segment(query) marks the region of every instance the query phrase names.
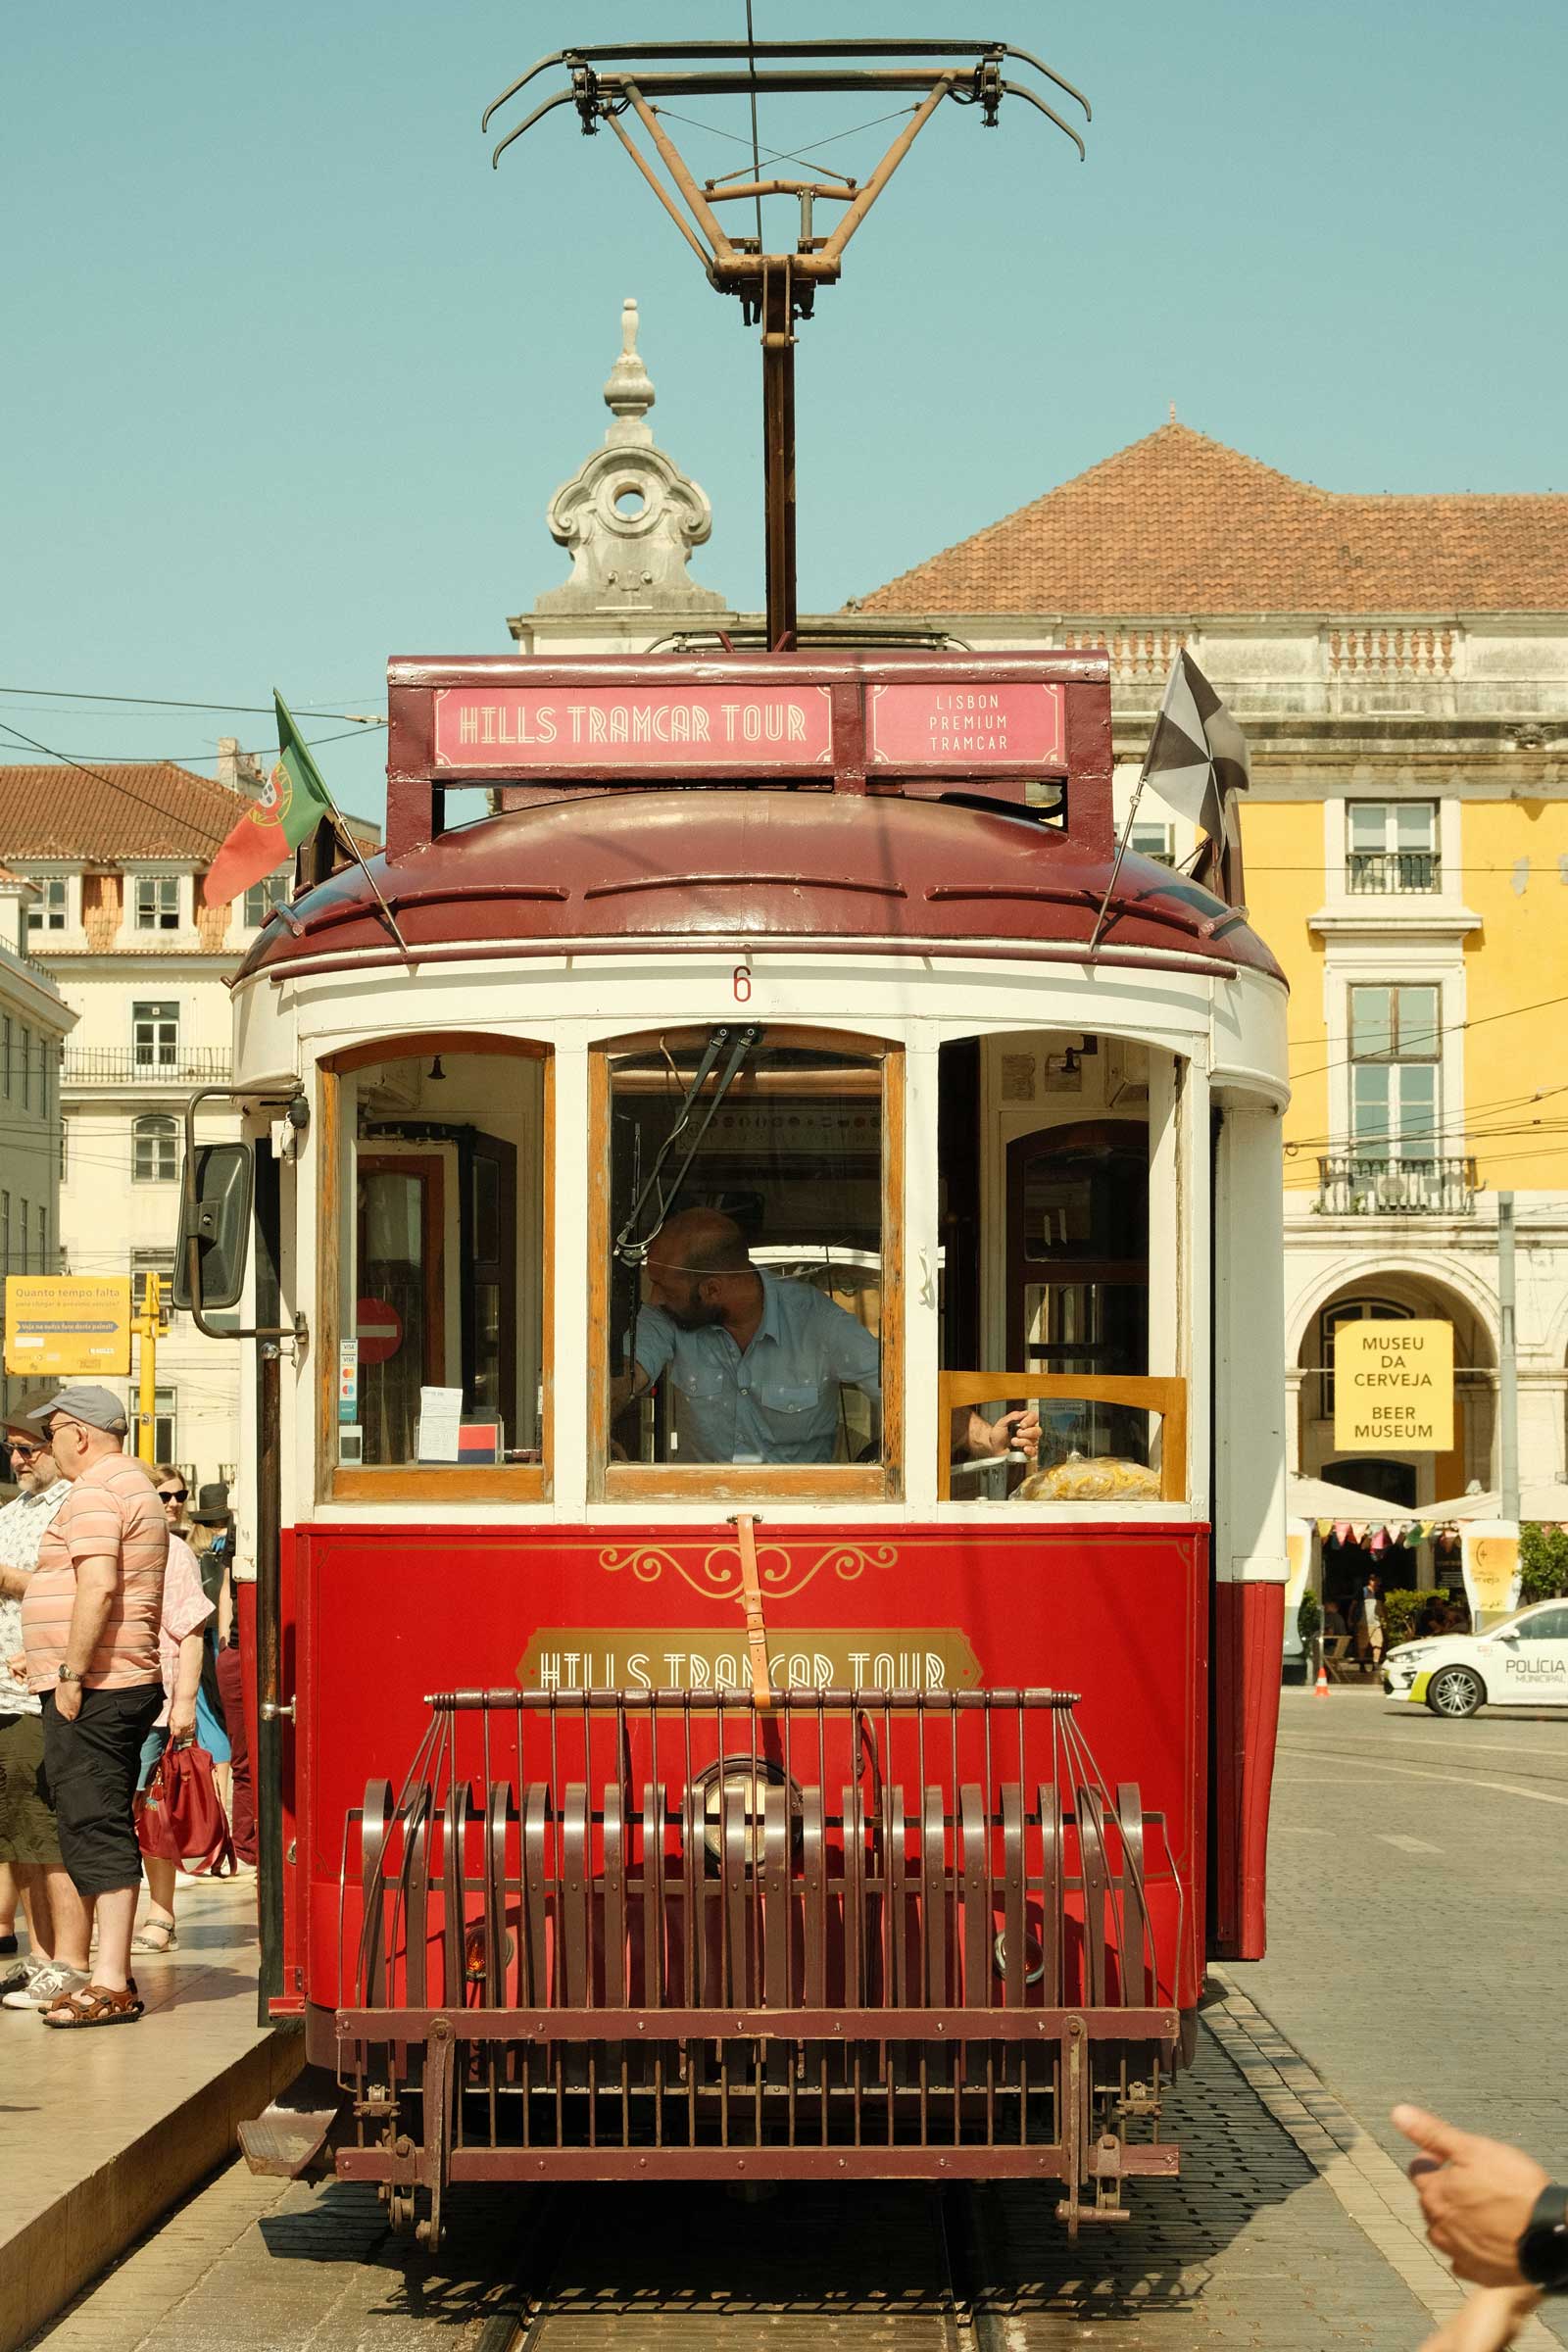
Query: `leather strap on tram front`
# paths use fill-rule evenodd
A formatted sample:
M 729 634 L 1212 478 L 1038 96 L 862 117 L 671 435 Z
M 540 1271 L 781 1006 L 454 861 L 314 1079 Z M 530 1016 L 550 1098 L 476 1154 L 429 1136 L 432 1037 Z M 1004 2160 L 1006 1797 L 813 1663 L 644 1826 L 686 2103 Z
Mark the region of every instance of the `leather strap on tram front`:
M 742 1598 L 746 1619 L 754 1700 L 760 1710 L 770 1707 L 772 1694 L 768 1658 L 767 1636 L 755 1539 L 755 1513 L 741 1513 L 734 1516 L 741 1572 Z

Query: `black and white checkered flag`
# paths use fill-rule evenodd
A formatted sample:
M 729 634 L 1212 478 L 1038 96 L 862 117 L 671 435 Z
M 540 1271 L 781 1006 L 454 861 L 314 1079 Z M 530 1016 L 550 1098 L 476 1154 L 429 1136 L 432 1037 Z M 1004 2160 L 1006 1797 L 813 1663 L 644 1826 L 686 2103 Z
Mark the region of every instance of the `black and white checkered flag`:
M 1250 788 L 1250 760 L 1247 740 L 1225 706 L 1185 649 L 1177 655 L 1147 753 L 1142 777 L 1174 811 L 1190 819 L 1219 844 L 1227 839 L 1227 810 L 1232 798 Z

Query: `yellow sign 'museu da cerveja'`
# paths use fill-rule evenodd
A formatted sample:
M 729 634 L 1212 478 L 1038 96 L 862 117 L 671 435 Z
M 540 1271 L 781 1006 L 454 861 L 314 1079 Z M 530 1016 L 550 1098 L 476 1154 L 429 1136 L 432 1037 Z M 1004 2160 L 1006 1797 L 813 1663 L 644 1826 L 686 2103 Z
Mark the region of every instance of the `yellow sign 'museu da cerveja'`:
M 1438 1319 L 1390 1322 L 1357 1321 L 1341 1323 L 1333 1335 L 1336 1450 L 1375 1452 L 1450 1451 L 1453 1444 L 1453 1326 Z

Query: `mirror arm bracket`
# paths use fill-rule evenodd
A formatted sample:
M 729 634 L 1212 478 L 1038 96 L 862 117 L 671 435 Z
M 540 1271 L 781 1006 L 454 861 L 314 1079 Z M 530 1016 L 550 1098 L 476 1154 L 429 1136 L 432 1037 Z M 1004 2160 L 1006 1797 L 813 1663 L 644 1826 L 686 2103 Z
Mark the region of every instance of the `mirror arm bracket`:
M 308 1322 L 303 1312 L 297 1311 L 289 1324 L 276 1326 L 238 1328 L 217 1327 L 207 1320 L 202 1301 L 200 1270 L 201 1244 L 192 1232 L 186 1239 L 187 1272 L 192 1321 L 198 1332 L 210 1338 L 226 1341 L 257 1339 L 267 1342 L 292 1340 L 301 1350 L 308 1345 Z M 228 1087 L 207 1087 L 196 1090 L 187 1100 L 184 1109 L 185 1148 L 181 1192 L 181 1223 L 194 1202 L 195 1114 L 201 1105 L 217 1099 L 230 1104 L 240 1099 L 238 1090 Z M 275 1104 L 284 1108 L 299 1097 L 297 1088 L 291 1096 L 260 1096 L 251 1098 L 270 1106 Z

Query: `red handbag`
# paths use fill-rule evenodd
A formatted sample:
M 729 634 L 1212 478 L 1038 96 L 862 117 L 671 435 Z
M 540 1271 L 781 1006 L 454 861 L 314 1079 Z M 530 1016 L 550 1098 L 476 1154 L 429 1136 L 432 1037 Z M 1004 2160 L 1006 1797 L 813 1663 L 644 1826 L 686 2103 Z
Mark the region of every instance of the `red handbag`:
M 212 1755 L 193 1741 L 181 1744 L 167 1743 L 147 1788 L 135 1799 L 135 1820 L 138 1841 L 143 1854 L 172 1862 L 192 1876 L 234 1876 L 237 1866 L 229 1824 L 217 1788 Z

